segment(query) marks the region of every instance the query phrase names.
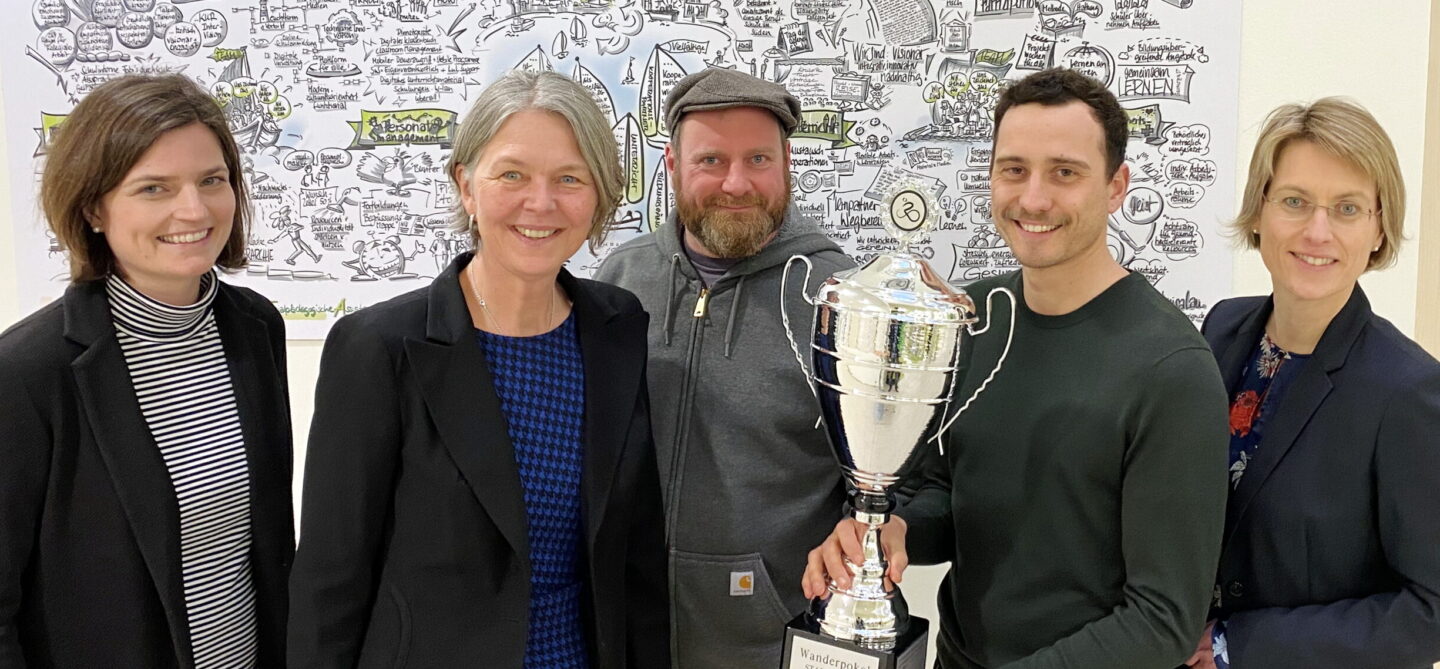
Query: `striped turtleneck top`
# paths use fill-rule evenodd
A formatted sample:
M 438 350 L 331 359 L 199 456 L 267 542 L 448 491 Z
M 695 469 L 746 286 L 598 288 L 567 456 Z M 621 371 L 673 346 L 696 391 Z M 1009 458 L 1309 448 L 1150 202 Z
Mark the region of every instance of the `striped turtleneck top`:
M 200 299 L 194 305 L 177 307 L 148 298 L 112 274 L 106 287 L 116 332 L 144 420 L 170 474 L 179 507 L 182 580 L 193 659 L 197 669 L 254 667 L 257 652 L 255 596 L 250 564 L 251 532 L 248 464 L 236 399 L 212 307 L 218 288 L 218 277 L 213 272 L 202 279 Z

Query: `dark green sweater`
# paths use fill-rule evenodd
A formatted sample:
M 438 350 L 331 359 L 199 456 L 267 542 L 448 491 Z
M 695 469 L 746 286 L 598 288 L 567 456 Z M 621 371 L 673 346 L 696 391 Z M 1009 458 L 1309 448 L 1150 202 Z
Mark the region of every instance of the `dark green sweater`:
M 966 289 L 980 306 L 983 326 L 985 295 L 996 285 L 1010 288 L 1020 301 L 1013 345 L 1000 373 L 947 434 L 945 456 L 928 449 L 917 478 L 923 481 L 912 500 L 897 513 L 909 523 L 907 552 L 914 563 L 954 562 L 940 590 L 939 665 L 948 669 L 973 667 L 1101 669 L 1173 669 L 1192 654 L 1203 628 L 1219 553 L 1226 498 L 1227 422 L 1223 385 L 1208 347 L 1190 322 L 1138 274 L 1130 274 L 1073 313 L 1043 317 L 1025 307 L 1019 272 L 976 283 Z M 989 374 L 1004 346 L 1010 313 L 1009 302 L 997 294 L 995 324 L 961 353 L 967 369 L 955 401 L 957 408 Z

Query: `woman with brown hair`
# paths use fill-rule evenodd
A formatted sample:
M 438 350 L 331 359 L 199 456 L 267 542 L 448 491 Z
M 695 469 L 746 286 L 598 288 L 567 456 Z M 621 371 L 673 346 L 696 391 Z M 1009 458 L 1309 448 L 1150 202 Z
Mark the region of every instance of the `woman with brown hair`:
M 293 554 L 289 427 L 283 323 L 270 302 L 252 291 L 222 283 L 216 270 L 242 268 L 250 210 L 238 151 L 219 106 L 194 82 L 180 75 L 121 77 L 98 87 L 77 105 L 58 131 L 45 164 L 40 197 L 48 224 L 70 257 L 71 284 L 63 296 L 0 335 L 0 667 L 283 667 L 287 569 Z

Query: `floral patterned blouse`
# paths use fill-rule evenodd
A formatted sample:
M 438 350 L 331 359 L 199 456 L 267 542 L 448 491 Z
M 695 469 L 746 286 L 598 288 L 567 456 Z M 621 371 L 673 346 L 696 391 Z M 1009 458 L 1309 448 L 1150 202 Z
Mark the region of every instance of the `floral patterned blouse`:
M 1232 492 L 1238 485 L 1261 443 L 1267 417 L 1279 404 L 1289 386 L 1310 356 L 1288 352 L 1279 347 L 1268 334 L 1264 334 L 1245 369 L 1243 378 L 1233 397 L 1229 413 L 1229 423 L 1231 439 L 1229 451 L 1229 469 Z M 1225 634 L 1225 620 L 1218 620 L 1212 631 L 1212 647 L 1218 669 L 1229 669 L 1228 649 Z

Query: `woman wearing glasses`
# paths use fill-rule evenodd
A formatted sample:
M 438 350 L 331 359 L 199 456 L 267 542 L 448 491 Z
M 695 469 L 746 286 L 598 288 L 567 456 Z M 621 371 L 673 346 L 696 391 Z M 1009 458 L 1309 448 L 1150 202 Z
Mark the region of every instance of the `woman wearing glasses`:
M 1440 658 L 1440 507 L 1440 363 L 1375 312 L 1357 281 L 1362 273 L 1394 264 L 1402 237 L 1404 191 L 1394 147 L 1373 117 L 1355 103 L 1328 97 L 1308 106 L 1284 105 L 1270 114 L 1258 138 L 1235 231 L 1249 248 L 1258 248 L 1272 279 L 1272 295 L 1221 301 L 1208 316 L 1203 331 L 1217 358 L 1231 398 L 1230 497 L 1211 622 L 1190 667 L 1429 668 Z

